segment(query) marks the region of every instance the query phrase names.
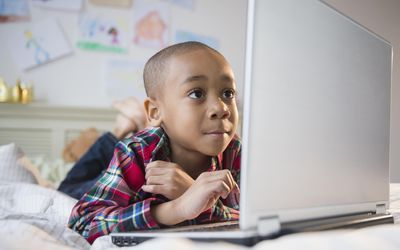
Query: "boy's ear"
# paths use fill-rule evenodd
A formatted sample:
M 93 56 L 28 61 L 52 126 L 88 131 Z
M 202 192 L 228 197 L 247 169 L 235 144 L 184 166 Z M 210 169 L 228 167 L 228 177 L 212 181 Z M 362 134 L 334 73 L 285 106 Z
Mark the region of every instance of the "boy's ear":
M 151 126 L 156 127 L 160 127 L 162 122 L 162 119 L 161 114 L 159 108 L 158 102 L 154 99 L 147 97 L 144 102 L 144 106 L 147 118 L 148 124 Z

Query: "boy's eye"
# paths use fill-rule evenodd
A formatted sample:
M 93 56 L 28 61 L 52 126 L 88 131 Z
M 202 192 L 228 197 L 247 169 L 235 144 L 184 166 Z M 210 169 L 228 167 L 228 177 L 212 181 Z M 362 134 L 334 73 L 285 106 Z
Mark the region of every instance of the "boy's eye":
M 233 99 L 235 96 L 235 91 L 231 89 L 227 89 L 229 90 L 224 90 L 223 94 L 223 98 L 228 99 Z
M 193 99 L 199 99 L 203 97 L 204 97 L 204 95 L 203 91 L 199 90 L 194 90 L 189 93 L 189 97 Z

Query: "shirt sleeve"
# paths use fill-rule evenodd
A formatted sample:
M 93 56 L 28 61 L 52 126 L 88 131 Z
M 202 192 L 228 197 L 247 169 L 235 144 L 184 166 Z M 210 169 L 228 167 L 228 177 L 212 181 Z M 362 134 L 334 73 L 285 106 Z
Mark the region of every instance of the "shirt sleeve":
M 114 150 L 114 154 L 109 166 L 102 177 L 96 183 L 78 202 L 72 210 L 69 220 L 68 227 L 78 232 L 91 243 L 98 237 L 114 232 L 131 231 L 138 230 L 159 228 L 160 227 L 151 214 L 150 210 L 151 206 L 163 202 L 163 200 L 149 195 L 140 189 L 145 182 L 143 172 L 138 163 L 138 157 L 136 157 L 132 149 L 122 142 L 119 142 Z

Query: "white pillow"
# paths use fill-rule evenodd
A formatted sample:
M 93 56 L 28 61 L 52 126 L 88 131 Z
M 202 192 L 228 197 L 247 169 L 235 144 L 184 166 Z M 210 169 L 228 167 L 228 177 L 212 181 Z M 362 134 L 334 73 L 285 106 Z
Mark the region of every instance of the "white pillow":
M 0 181 L 13 182 L 37 183 L 33 175 L 17 162 L 19 158 L 24 157 L 24 152 L 20 148 L 15 145 L 15 143 L 0 146 Z

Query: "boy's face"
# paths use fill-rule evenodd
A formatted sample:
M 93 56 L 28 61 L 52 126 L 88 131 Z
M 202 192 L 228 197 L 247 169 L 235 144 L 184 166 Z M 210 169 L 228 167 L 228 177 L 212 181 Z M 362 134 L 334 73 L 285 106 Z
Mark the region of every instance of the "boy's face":
M 162 87 L 163 94 L 160 100 L 160 112 L 162 120 L 162 126 L 169 136 L 172 149 L 176 153 L 198 153 L 209 156 L 215 156 L 224 151 L 236 132 L 238 121 L 238 113 L 236 103 L 236 89 L 234 75 L 231 68 L 224 58 L 217 54 L 205 49 L 200 49 L 172 57 L 168 62 L 168 67 L 165 74 L 165 81 Z

